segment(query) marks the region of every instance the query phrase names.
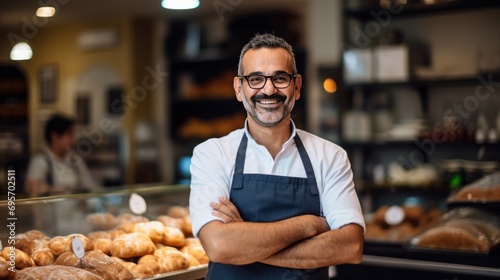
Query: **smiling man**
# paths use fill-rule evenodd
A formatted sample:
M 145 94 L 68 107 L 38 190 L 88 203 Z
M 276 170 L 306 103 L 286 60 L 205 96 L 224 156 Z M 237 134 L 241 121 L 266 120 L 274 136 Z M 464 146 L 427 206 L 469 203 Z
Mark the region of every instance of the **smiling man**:
M 237 99 L 242 102 L 247 112 L 245 127 L 220 138 L 207 140 L 194 148 L 191 166 L 191 184 L 190 207 L 194 234 L 199 237 L 211 261 L 206 279 L 328 279 L 328 266 L 349 263 L 360 263 L 363 246 L 364 221 L 354 186 L 350 164 L 345 151 L 335 144 L 295 127 L 290 115 L 295 103 L 300 97 L 302 77 L 297 71 L 292 47 L 283 39 L 270 34 L 262 34 L 254 37 L 241 51 L 238 74 L 233 83 Z

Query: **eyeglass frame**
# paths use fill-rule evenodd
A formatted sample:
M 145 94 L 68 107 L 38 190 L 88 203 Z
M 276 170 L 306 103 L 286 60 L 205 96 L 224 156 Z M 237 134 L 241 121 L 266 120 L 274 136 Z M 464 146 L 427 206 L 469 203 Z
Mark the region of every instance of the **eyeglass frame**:
M 245 75 L 241 75 L 237 77 L 241 80 L 243 80 L 244 77 L 247 82 L 248 86 L 252 89 L 260 89 L 264 88 L 266 84 L 268 79 L 270 79 L 273 86 L 277 89 L 285 89 L 289 87 L 291 83 L 292 80 L 296 80 L 294 79 L 299 75 L 297 74 L 291 74 L 284 72 L 285 73 L 280 73 L 269 76 L 264 75 L 260 74 Z M 274 83 L 272 78 L 280 75 L 285 75 L 290 77 L 290 81 L 286 87 L 277 87 Z M 263 87 L 255 88 L 251 86 L 248 78 L 253 76 L 257 76 L 264 77 L 265 79 L 264 84 L 261 86 Z

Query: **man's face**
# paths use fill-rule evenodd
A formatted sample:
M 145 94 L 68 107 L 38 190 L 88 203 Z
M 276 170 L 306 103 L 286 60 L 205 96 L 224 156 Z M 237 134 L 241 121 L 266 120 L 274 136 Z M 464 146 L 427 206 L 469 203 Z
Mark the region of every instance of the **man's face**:
M 241 80 L 236 77 L 233 84 L 238 101 L 242 102 L 250 117 L 257 123 L 266 127 L 271 127 L 276 125 L 289 116 L 294 106 L 295 102 L 300 96 L 300 88 L 302 83 L 301 76 L 299 75 L 292 80 L 287 88 L 281 89 L 277 89 L 273 84 L 271 79 L 267 79 L 264 87 L 260 89 L 252 89 L 249 85 L 246 79 Z M 254 75 L 261 75 L 270 76 L 282 73 L 292 74 L 292 62 L 289 54 L 284 48 L 261 48 L 257 49 L 251 49 L 244 54 L 242 61 L 243 76 Z

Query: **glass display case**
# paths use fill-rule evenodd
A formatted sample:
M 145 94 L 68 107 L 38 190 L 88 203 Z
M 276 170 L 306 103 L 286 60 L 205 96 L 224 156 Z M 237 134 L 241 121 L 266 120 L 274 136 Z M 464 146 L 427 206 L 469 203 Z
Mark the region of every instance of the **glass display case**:
M 189 187 L 181 185 L 142 185 L 138 186 L 128 186 L 124 188 L 104 192 L 66 195 L 62 196 L 41 197 L 15 200 L 10 196 L 0 202 L 0 218 L 9 230 L 0 230 L 0 240 L 4 247 L 11 246 L 14 239 L 21 234 L 34 230 L 40 231 L 50 238 L 75 234 L 87 235 L 97 231 L 108 231 L 116 228 L 117 222 L 121 216 L 136 217 L 142 217 L 145 222 L 158 221 L 159 216 L 170 217 L 173 209 L 184 210 L 185 219 L 191 220 L 188 213 Z M 203 279 L 207 269 L 207 264 L 201 264 L 188 268 L 155 275 L 144 279 Z M 89 218 L 97 214 L 105 214 L 113 220 L 107 220 L 101 225 L 95 223 Z M 185 234 L 186 239 L 195 239 L 190 234 Z M 180 222 L 181 216 L 172 217 Z

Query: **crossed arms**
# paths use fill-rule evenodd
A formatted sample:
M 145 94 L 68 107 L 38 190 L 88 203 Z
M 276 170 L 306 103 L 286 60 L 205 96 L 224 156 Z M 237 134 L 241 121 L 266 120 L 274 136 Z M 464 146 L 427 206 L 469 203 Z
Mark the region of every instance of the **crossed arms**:
M 259 262 L 282 267 L 307 269 L 349 263 L 357 263 L 361 261 L 363 246 L 363 228 L 356 224 L 349 224 L 334 230 L 330 230 L 325 218 L 312 215 L 303 215 L 279 221 L 265 223 L 247 222 L 242 219 L 236 207 L 227 199 L 223 198 L 218 202 L 212 202 L 213 215 L 221 218 L 224 222 L 218 220 L 207 223 L 200 229 L 199 237 L 211 261 L 215 262 L 238 265 Z

